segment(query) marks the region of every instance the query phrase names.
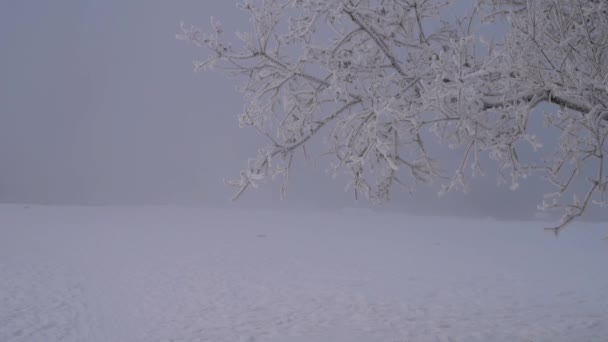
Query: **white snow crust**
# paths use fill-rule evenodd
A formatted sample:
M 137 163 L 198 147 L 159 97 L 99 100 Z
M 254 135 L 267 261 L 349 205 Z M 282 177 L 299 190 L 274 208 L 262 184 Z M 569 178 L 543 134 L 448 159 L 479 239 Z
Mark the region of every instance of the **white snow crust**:
M 576 223 L 556 239 L 542 230 L 542 222 L 525 223 L 421 217 L 353 210 L 338 212 L 275 212 L 166 207 L 59 207 L 0 205 L 0 342 L 103 341 L 322 342 L 473 341 L 608 341 L 608 243 L 600 238 L 606 235 L 606 224 Z

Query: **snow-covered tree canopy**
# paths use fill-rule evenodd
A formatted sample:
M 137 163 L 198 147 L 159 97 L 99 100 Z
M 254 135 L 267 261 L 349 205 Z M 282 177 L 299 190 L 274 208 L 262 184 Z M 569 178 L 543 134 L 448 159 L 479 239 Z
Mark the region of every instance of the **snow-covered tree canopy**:
M 598 0 L 476 0 L 461 16 L 463 1 L 411 0 L 247 0 L 238 6 L 251 14 L 252 32 L 236 33 L 241 43 L 234 47 L 224 38 L 220 24 L 215 19 L 209 32 L 186 26 L 179 37 L 209 50 L 208 59 L 195 63 L 196 70 L 220 68 L 237 79 L 247 102 L 239 124 L 251 127 L 267 138 L 268 143 L 241 173 L 241 179 L 229 183 L 238 187 L 237 198 L 247 189 L 275 176 L 282 176 L 287 182 L 293 158 L 313 139 L 325 140 L 334 171 L 348 173 L 355 196 L 363 195 L 374 201 L 386 201 L 394 187 L 412 188 L 418 183 L 439 182 L 444 185 L 442 192 L 465 188 L 468 176 L 481 172 L 480 159 L 484 153 L 498 164 L 498 183 L 507 182 L 515 190 L 520 179 L 537 174 L 555 186 L 555 192 L 546 194 L 541 209 L 562 209 L 564 213 L 556 233 L 592 205 L 606 206 L 608 187 L 608 1 Z M 430 139 L 435 139 L 446 146 L 464 151 L 459 166 L 449 172 L 429 150 Z M 546 129 L 559 129 L 561 136 L 557 145 L 542 147 L 528 123 L 532 115 L 545 115 Z M 537 156 L 528 162 L 517 156 L 520 149 L 533 149 Z M 559 109 L 545 113 L 535 110 L 542 103 L 554 103 Z

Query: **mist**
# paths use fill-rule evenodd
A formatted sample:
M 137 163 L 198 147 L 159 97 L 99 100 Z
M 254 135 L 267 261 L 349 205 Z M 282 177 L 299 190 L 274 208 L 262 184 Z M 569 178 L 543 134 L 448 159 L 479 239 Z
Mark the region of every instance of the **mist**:
M 264 142 L 253 131 L 238 128 L 237 117 L 244 103 L 235 89 L 236 82 L 214 72 L 194 74 L 192 60 L 204 57 L 204 51 L 174 39 L 181 22 L 205 26 L 212 15 L 221 21 L 227 33 L 248 30 L 248 14 L 237 9 L 232 1 L 209 1 L 191 0 L 172 2 L 158 0 L 142 1 L 79 1 L 45 2 L 24 0 L 1 2 L 0 7 L 0 123 L 0 202 L 94 205 L 185 204 L 189 205 L 334 208 L 372 205 L 365 201 L 355 201 L 352 193 L 344 191 L 346 181 L 339 178 L 334 181 L 327 171 L 327 160 L 319 157 L 307 162 L 299 157 L 288 191 L 288 199 L 281 201 L 277 184 L 269 184 L 248 193 L 236 203 L 229 202 L 234 190 L 224 185 L 223 179 L 237 178 L 240 169 Z M 546 187 L 537 180 L 528 181 L 519 191 L 513 192 L 506 187 L 497 188 L 492 164 L 488 163 L 487 176 L 472 180 L 469 194 L 455 193 L 439 199 L 437 195 L 438 186 L 420 187 L 413 195 L 395 192 L 392 202 L 384 207 L 392 210 L 436 214 L 487 216 L 518 219 L 532 217 Z M 462 152 L 442 149 L 438 154 L 449 165 L 455 165 Z
M 236 89 L 238 82 L 216 72 L 194 73 L 193 61 L 206 59 L 206 51 L 177 39 L 182 23 L 207 28 L 211 15 L 221 21 L 226 36 L 249 29 L 249 17 L 230 0 L 62 1 L 3 0 L 0 9 L 0 341 L 14 342 L 201 341 L 226 342 L 513 341 L 603 341 L 608 334 L 607 210 L 594 206 L 562 232 L 544 229 L 554 217 L 538 215 L 536 207 L 545 192 L 555 190 L 537 177 L 520 180 L 519 190 L 511 191 L 508 184 L 497 187 L 497 164 L 486 155 L 480 159 L 484 175 L 473 177 L 467 165 L 468 192 L 456 191 L 439 198 L 440 182 L 417 186 L 413 194 L 394 189 L 389 202 L 381 207 L 363 199 L 356 201 L 352 190 L 345 190 L 351 176 L 331 173 L 324 130 L 308 142 L 297 135 L 277 148 L 294 149 L 304 140 L 309 157 L 296 153 L 285 200 L 280 198 L 280 178 L 249 190 L 235 203 L 230 200 L 237 190 L 226 185 L 225 180 L 234 179 L 267 141 L 252 128 L 238 128 L 238 117 L 246 103 Z M 543 112 L 557 110 L 555 105 L 539 104 L 526 123 L 548 150 L 558 146 L 559 131 L 543 129 Z M 430 142 L 424 146 L 449 176 L 458 168 L 466 151 Z M 517 159 L 529 161 L 551 152 L 536 153 L 519 145 Z M 401 145 L 395 132 L 393 146 L 397 152 Z M 382 143 L 373 129 L 371 141 Z M 309 120 L 306 111 L 296 124 Z

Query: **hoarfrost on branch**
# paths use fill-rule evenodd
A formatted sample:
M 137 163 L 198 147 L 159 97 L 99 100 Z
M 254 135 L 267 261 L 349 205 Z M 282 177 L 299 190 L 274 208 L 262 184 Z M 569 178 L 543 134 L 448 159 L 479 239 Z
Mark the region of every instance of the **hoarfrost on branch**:
M 545 195 L 540 209 L 561 209 L 564 214 L 558 226 L 552 229 L 557 233 L 591 205 L 607 206 L 608 68 L 608 3 L 600 0 L 479 0 L 471 2 L 467 12 L 454 18 L 458 1 L 404 0 L 248 0 L 238 5 L 241 9 L 250 12 L 252 32 L 237 33 L 240 43 L 235 47 L 224 38 L 220 23 L 212 18 L 212 29 L 207 32 L 183 25 L 180 37 L 208 50 L 208 59 L 194 64 L 197 71 L 218 67 L 237 79 L 246 102 L 239 125 L 253 128 L 266 138 L 268 143 L 241 173 L 240 179 L 228 183 L 238 188 L 236 199 L 247 189 L 276 176 L 283 177 L 283 194 L 295 153 L 301 149 L 306 156 L 306 144 L 312 139 L 326 140 L 334 171 L 348 173 L 355 196 L 364 196 L 374 201 L 387 201 L 394 186 L 410 190 L 418 183 L 442 182 L 442 192 L 466 188 L 468 174 L 481 173 L 480 156 L 485 153 L 498 164 L 498 181 L 516 189 L 520 179 L 537 174 L 555 186 L 555 192 Z M 559 109 L 545 113 L 546 129 L 559 129 L 561 136 L 557 145 L 543 148 L 528 124 L 531 115 L 544 115 L 535 109 L 542 103 L 554 103 Z M 462 160 L 453 172 L 444 171 L 440 162 L 428 149 L 430 138 L 452 148 L 463 147 Z M 529 147 L 541 155 L 531 162 L 518 158 L 518 150 Z

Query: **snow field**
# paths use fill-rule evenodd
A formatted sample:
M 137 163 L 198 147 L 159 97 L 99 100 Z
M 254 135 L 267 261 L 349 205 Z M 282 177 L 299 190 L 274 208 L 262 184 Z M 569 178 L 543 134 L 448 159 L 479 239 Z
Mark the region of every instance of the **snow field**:
M 0 209 L 0 341 L 158 341 L 267 342 L 519 341 L 608 341 L 608 273 L 606 267 L 608 244 L 600 238 L 607 234 L 602 225 L 578 223 L 557 239 L 542 231 L 543 224 L 438 218 L 411 217 L 404 215 L 349 211 L 339 212 L 263 212 L 167 207 L 122 208 L 55 207 L 2 205 Z

